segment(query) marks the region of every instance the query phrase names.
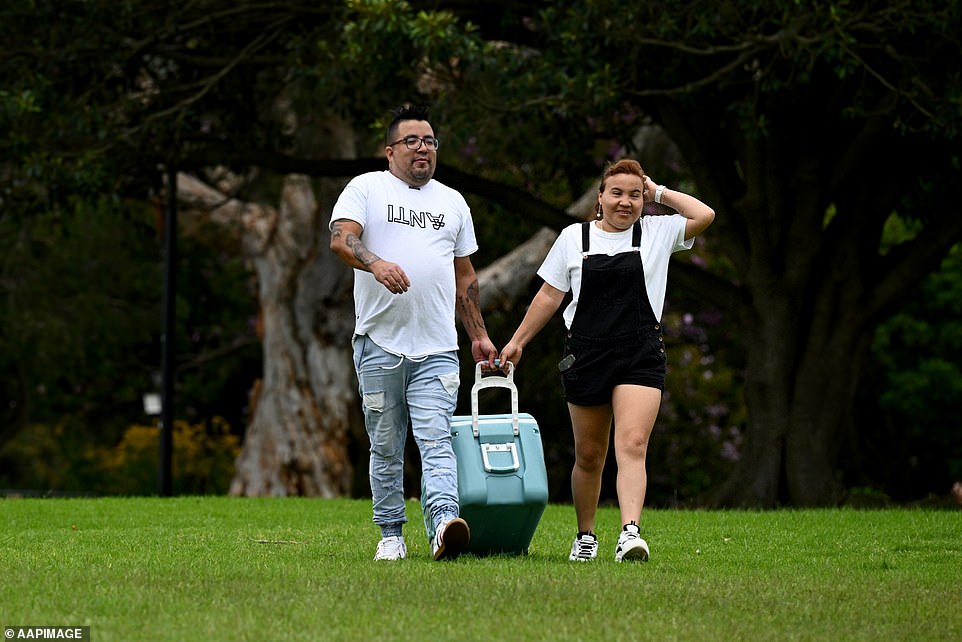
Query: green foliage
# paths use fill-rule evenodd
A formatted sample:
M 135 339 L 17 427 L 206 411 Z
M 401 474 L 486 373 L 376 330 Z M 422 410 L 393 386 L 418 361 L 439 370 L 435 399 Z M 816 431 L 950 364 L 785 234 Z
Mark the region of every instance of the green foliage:
M 219 417 L 215 417 L 206 425 L 176 421 L 174 425 L 172 463 L 173 492 L 180 494 L 196 494 L 209 495 L 226 493 L 234 473 L 234 461 L 240 452 L 239 439 L 230 431 L 230 426 Z M 86 456 L 98 470 L 102 492 L 113 494 L 148 495 L 156 493 L 160 434 L 157 426 L 134 425 L 129 427 L 118 445 L 111 449 L 92 449 Z
M 0 219 L 0 242 L 3 246 L 2 285 L 0 309 L 0 358 L 12 365 L 0 377 L 11 401 L 7 412 L 31 408 L 34 421 L 59 422 L 64 413 L 91 412 L 90 418 L 106 419 L 126 404 L 138 403 L 144 386 L 134 374 L 144 372 L 147 361 L 157 361 L 156 334 L 159 328 L 160 275 L 156 239 L 148 222 L 149 211 L 144 207 L 106 198 L 91 202 L 76 200 L 68 208 L 51 210 L 20 221 L 7 217 Z
M 219 415 L 238 431 L 247 423 L 248 394 L 254 381 L 261 376 L 262 349 L 257 330 L 256 282 L 236 244 L 221 228 L 211 223 L 183 220 L 178 245 L 176 325 L 176 393 L 177 417 L 192 422 L 209 422 Z
M 888 3 L 717 2 L 709 0 L 627 5 L 611 1 L 530 3 L 522 7 L 498 2 L 430 9 L 402 0 L 359 0 L 322 4 L 299 0 L 278 5 L 250 2 L 91 2 L 72 3 L 66 13 L 58 2 L 43 0 L 4 6 L 0 31 L 12 54 L 0 60 L 4 91 L 0 98 L 1 157 L 30 158 L 23 174 L 57 179 L 60 192 L 112 181 L 117 189 L 130 189 L 174 153 L 186 158 L 213 149 L 224 159 L 237 149 L 284 149 L 294 143 L 275 109 L 277 96 L 298 96 L 297 112 L 310 114 L 319 105 L 371 130 L 376 142 L 387 110 L 406 97 L 433 102 L 438 121 L 452 127 L 446 139 L 474 149 L 464 160 L 471 167 L 527 187 L 547 201 L 563 205 L 580 192 L 587 175 L 593 178 L 613 147 L 629 145 L 636 128 L 657 112 L 658 100 L 693 101 L 710 87 L 722 120 L 734 113 L 747 134 L 768 129 L 772 109 L 786 108 L 807 91 L 818 93 L 827 75 L 846 84 L 824 99 L 845 96 L 842 106 L 854 118 L 885 104 L 900 129 L 927 129 L 951 139 L 960 122 L 959 76 L 949 68 L 926 65 L 925 59 L 946 49 L 957 51 L 958 2 Z
M 869 383 L 881 392 L 873 403 L 867 390 L 862 397 L 869 424 L 877 422 L 876 430 L 866 431 L 866 438 L 873 439 L 868 449 L 876 458 L 866 457 L 863 465 L 867 473 L 880 481 L 896 499 L 923 496 L 932 489 L 948 489 L 954 481 L 962 479 L 962 434 L 959 430 L 958 412 L 962 405 L 962 255 L 962 247 L 956 246 L 943 263 L 941 269 L 922 281 L 917 295 L 908 300 L 902 310 L 881 326 L 874 337 Z
M 8 485 L 79 491 L 143 492 L 154 485 L 103 485 L 99 476 L 83 474 L 83 466 L 61 466 L 62 461 L 91 447 L 111 448 L 130 424 L 143 419 L 142 394 L 159 390 L 162 283 L 160 243 L 156 234 L 155 210 L 111 198 L 92 203 L 79 201 L 71 208 L 34 215 L 18 225 L 11 219 L 0 219 L 0 241 L 5 245 L 0 316 L 0 380 L 6 399 L 1 445 L 22 428 L 28 434 L 0 453 Z M 248 389 L 260 371 L 260 350 L 253 319 L 254 304 L 248 269 L 224 237 L 199 229 L 195 238 L 183 238 L 179 248 L 175 334 L 177 362 L 175 398 L 176 416 L 196 424 L 210 424 L 220 415 L 239 430 L 244 423 Z M 15 445 L 31 450 L 34 438 L 46 443 L 43 462 L 62 473 L 34 477 Z M 155 477 L 157 449 L 144 464 L 143 475 Z M 187 480 L 177 480 L 190 488 L 208 488 Z
M 729 352 L 731 344 L 724 316 L 715 311 L 703 310 L 698 314 L 673 312 L 669 306 L 663 319 L 669 363 L 662 406 L 649 449 L 648 461 L 650 505 L 690 504 L 726 479 L 736 461 L 741 457 L 746 414 L 737 357 Z
M 63 425 L 34 424 L 22 431 L 0 451 L 0 458 L 10 462 L 0 477 L 0 485 L 27 489 L 40 493 L 83 493 L 145 496 L 158 493 L 159 430 L 157 426 L 130 425 L 115 445 L 100 446 Z M 178 494 L 226 494 L 234 471 L 234 461 L 239 453 L 239 440 L 222 418 L 215 417 L 207 425 L 177 421 L 174 426 L 172 463 L 173 491 Z
M 706 304 L 693 293 L 676 286 L 669 276 L 669 292 L 662 321 L 668 357 L 668 369 L 661 411 L 649 450 L 649 493 L 653 502 L 671 505 L 692 503 L 724 481 L 743 453 L 743 442 L 748 414 L 742 388 L 745 355 L 740 346 L 744 339 L 730 314 Z M 715 240 L 708 236 L 698 239 L 692 251 L 677 255 L 672 261 L 683 261 L 706 267 L 716 274 L 730 274 L 737 278 Z

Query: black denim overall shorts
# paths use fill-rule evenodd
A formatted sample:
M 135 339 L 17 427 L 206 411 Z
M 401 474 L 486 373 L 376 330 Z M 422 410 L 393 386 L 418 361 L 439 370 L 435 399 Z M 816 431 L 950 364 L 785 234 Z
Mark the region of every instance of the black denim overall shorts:
M 655 317 L 647 293 L 643 263 L 640 256 L 641 224 L 637 220 L 632 228 L 632 250 L 614 255 L 589 255 L 589 222 L 584 223 L 582 229 L 582 276 L 579 303 L 565 342 L 564 356 L 560 364 L 566 400 L 572 404 L 590 406 L 610 403 L 614 387 L 624 383 L 652 387 L 663 390 L 666 370 L 666 356 L 660 322 Z

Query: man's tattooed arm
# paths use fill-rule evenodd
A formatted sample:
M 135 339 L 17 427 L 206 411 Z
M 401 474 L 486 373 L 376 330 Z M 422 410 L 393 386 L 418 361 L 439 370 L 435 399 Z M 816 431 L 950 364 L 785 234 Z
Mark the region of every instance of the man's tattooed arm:
M 410 286 L 410 281 L 402 267 L 397 264 L 383 259 L 369 250 L 362 241 L 360 237 L 363 230 L 362 226 L 354 221 L 340 219 L 333 222 L 331 229 L 331 236 L 330 247 L 340 258 L 346 264 L 354 268 L 370 272 L 376 280 L 392 293 L 399 294 L 406 292 Z
M 372 264 L 382 259 L 367 248 L 356 233 L 343 221 L 335 221 L 332 226 L 331 235 L 331 244 L 332 248 L 342 245 L 349 250 L 349 256 L 345 257 L 343 253 L 339 253 L 344 258 L 350 258 L 349 262 L 353 267 L 369 269 Z M 356 223 L 349 226 L 356 227 Z
M 355 258 L 366 267 L 368 267 L 375 262 L 382 259 L 370 251 L 366 247 L 358 236 L 354 234 L 348 234 L 345 239 L 345 244 L 350 247 Z
M 463 293 L 459 293 L 457 299 L 457 312 L 466 330 L 472 337 L 477 336 L 478 332 L 486 332 L 485 324 L 481 313 L 479 281 L 475 278 Z
M 488 336 L 481 310 L 480 289 L 479 282 L 469 257 L 455 258 L 456 291 L 456 312 L 472 342 L 471 351 L 475 363 L 485 362 L 488 368 L 494 368 L 498 352 Z

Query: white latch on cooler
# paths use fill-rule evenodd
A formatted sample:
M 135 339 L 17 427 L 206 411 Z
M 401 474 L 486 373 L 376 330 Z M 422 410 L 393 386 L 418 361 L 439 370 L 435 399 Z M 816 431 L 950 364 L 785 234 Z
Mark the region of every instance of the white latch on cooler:
M 484 468 L 486 472 L 512 472 L 516 471 L 520 468 L 520 464 L 516 447 L 514 442 L 493 444 L 485 443 L 481 443 L 481 452 Z M 492 466 L 490 462 L 489 453 L 503 453 L 506 452 L 510 453 L 512 458 L 512 464 L 509 466 Z

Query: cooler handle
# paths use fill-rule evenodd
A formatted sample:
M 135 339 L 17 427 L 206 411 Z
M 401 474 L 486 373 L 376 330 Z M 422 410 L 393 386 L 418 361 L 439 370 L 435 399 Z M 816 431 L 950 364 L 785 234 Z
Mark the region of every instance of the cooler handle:
M 507 375 L 500 376 L 496 375 L 482 376 L 482 362 L 476 363 L 475 382 L 471 389 L 472 425 L 473 436 L 478 439 L 479 433 L 479 407 L 478 392 L 482 389 L 496 387 L 510 389 L 511 401 L 512 426 L 514 436 L 519 436 L 519 427 L 518 392 L 514 382 L 514 364 L 506 361 L 507 369 Z
M 514 442 L 508 442 L 506 443 L 493 444 L 485 443 L 481 444 L 481 451 L 484 468 L 486 472 L 493 472 L 498 473 L 519 471 L 520 465 L 516 446 Z M 488 454 L 492 452 L 509 452 L 512 457 L 512 464 L 505 466 L 492 466 Z

